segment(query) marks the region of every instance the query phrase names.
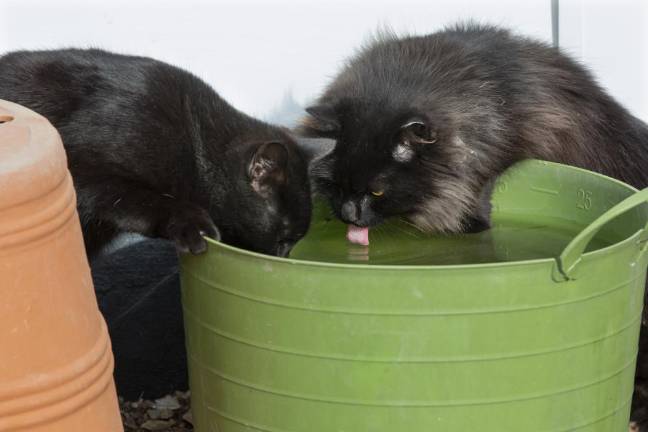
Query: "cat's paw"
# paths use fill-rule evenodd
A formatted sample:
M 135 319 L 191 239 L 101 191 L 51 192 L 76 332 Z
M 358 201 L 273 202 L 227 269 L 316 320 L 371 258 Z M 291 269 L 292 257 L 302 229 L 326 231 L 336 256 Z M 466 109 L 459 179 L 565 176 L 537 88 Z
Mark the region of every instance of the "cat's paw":
M 207 250 L 207 243 L 203 236 L 206 236 L 216 240 L 220 240 L 220 232 L 207 212 L 203 208 L 192 206 L 185 206 L 172 214 L 166 226 L 166 235 L 169 239 L 174 241 L 179 252 L 184 253 L 201 254 Z

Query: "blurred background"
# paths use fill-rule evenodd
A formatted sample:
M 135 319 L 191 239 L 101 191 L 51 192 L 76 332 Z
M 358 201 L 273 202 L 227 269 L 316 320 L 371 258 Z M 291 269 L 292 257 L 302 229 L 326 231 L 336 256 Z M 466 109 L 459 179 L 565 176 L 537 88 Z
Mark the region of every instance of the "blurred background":
M 349 56 L 377 29 L 388 27 L 399 33 L 420 34 L 432 32 L 460 20 L 468 20 L 505 26 L 517 32 L 559 45 L 589 67 L 603 86 L 637 116 L 648 122 L 648 3 L 644 0 L 553 0 L 500 1 L 436 0 L 419 1 L 355 0 L 338 1 L 164 0 L 55 0 L 1 0 L 0 5 L 0 51 L 70 47 L 98 47 L 118 52 L 150 56 L 188 69 L 205 80 L 238 109 L 267 120 L 290 126 Z

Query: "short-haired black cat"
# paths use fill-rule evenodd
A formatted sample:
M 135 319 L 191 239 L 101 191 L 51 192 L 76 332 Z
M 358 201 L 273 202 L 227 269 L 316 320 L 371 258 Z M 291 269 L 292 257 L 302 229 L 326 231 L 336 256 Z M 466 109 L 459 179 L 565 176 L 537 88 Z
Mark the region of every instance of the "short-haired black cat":
M 513 163 L 526 158 L 536 158 L 570 164 L 606 174 L 640 188 L 648 187 L 648 127 L 632 115 L 602 89 L 586 69 L 554 48 L 495 27 L 471 25 L 461 25 L 425 36 L 399 38 L 390 35 L 382 36 L 351 59 L 325 90 L 303 123 L 301 131 L 309 136 L 328 137 L 337 141 L 333 150 L 312 166 L 312 180 L 317 191 L 328 198 L 336 215 L 349 225 L 349 240 L 366 243 L 369 228 L 390 217 L 406 218 L 422 230 L 446 232 L 476 231 L 488 227 L 490 190 L 493 180 Z M 643 342 L 637 372 L 637 386 L 647 386 L 646 367 L 648 348 Z M 638 390 L 634 410 L 636 419 L 648 423 L 639 407 L 647 392 Z M 642 342 L 646 340 L 648 328 L 643 327 Z
M 173 240 L 179 250 L 200 253 L 208 247 L 202 235 L 221 239 L 226 243 L 264 253 L 285 256 L 309 228 L 311 205 L 306 159 L 291 137 L 283 130 L 250 117 L 234 109 L 204 82 L 188 72 L 153 59 L 113 54 L 105 51 L 68 49 L 51 51 L 13 52 L 0 57 L 0 98 L 19 103 L 45 116 L 58 130 L 63 140 L 77 193 L 78 207 L 88 254 L 92 257 L 120 232 L 131 232 Z

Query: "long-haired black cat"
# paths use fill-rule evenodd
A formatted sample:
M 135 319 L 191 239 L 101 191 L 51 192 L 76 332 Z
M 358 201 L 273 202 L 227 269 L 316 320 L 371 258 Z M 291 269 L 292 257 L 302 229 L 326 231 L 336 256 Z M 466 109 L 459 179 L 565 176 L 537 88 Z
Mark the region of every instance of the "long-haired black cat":
M 333 138 L 336 142 L 334 149 L 312 167 L 312 180 L 318 192 L 330 200 L 333 210 L 356 233 L 362 231 L 366 237 L 368 228 L 390 217 L 404 217 L 425 231 L 457 232 L 480 230 L 488 226 L 490 189 L 494 179 L 513 163 L 526 158 L 536 158 L 570 164 L 606 174 L 640 188 L 648 187 L 648 127 L 632 115 L 602 89 L 586 69 L 554 48 L 495 27 L 472 25 L 461 25 L 426 36 L 398 38 L 391 35 L 382 35 L 351 59 L 308 111 L 300 131 L 306 135 Z M 642 375 L 642 364 L 648 360 L 639 357 L 638 384 L 648 378 Z M 349 236 L 362 242 L 362 235 Z
M 19 103 L 45 116 L 58 130 L 63 140 L 77 193 L 78 207 L 88 254 L 92 257 L 120 232 L 131 232 L 174 240 L 179 250 L 200 253 L 207 248 L 203 235 L 222 239 L 227 243 L 265 253 L 285 256 L 309 227 L 311 204 L 306 160 L 291 137 L 283 130 L 250 117 L 234 109 L 206 84 L 188 72 L 153 59 L 115 54 L 99 50 L 67 50 L 13 52 L 0 57 L 0 98 Z
M 492 180 L 517 160 L 533 158 L 562 162 L 607 174 L 640 188 L 648 186 L 648 128 L 603 91 L 584 68 L 552 47 L 493 27 L 466 25 L 419 37 L 382 36 L 350 60 L 311 108 L 300 130 L 307 135 L 334 138 L 336 148 L 313 167 L 313 180 L 318 191 L 329 198 L 338 216 L 349 224 L 372 226 L 391 216 L 404 216 L 424 231 L 459 232 L 488 226 L 488 207 L 481 205 Z

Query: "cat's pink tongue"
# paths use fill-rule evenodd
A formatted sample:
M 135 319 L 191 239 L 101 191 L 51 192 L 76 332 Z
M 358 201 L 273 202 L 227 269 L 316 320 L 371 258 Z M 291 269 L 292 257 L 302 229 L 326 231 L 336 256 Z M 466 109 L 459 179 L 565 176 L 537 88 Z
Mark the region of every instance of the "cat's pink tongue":
M 354 225 L 348 225 L 347 237 L 348 241 L 352 243 L 366 246 L 369 245 L 369 227 L 358 227 Z

